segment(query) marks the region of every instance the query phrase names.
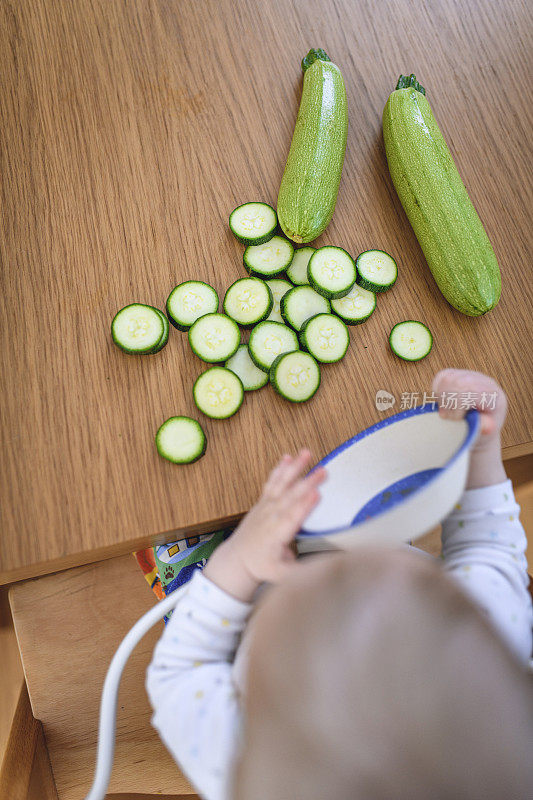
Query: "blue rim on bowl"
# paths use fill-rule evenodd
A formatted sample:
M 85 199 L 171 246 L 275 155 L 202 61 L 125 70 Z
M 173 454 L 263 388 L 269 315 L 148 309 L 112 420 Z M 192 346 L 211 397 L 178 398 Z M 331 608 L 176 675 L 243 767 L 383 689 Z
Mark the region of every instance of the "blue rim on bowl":
M 311 472 L 320 467 L 325 466 L 334 458 L 356 442 L 385 427 L 409 417 L 427 413 L 438 413 L 438 408 L 428 404 L 391 415 L 357 434 L 344 442 L 328 454 L 312 468 Z M 456 460 L 465 450 L 470 448 L 478 433 L 480 422 L 479 411 L 472 409 L 466 413 L 464 418 L 467 424 L 467 433 L 461 445 L 449 459 L 441 467 L 426 471 L 422 481 L 414 488 L 409 490 L 409 497 L 412 497 L 425 488 Z M 316 531 L 309 531 L 303 528 L 298 532 L 298 537 L 307 537 L 322 536 L 346 530 L 346 526 Z M 376 517 L 387 512 L 404 499 L 401 492 L 396 492 L 386 506 L 382 506 L 370 515 Z M 360 518 L 360 511 L 349 528 L 354 528 L 366 521 L 365 517 Z

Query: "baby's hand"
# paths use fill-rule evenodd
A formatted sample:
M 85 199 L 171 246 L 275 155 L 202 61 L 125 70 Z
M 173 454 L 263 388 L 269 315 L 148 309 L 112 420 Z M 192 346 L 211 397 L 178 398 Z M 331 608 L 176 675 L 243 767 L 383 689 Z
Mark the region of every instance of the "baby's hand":
M 494 379 L 479 372 L 457 369 L 446 369 L 436 374 L 433 383 L 433 391 L 438 396 L 440 404 L 443 392 L 446 396 L 452 393 L 460 394 L 469 393 L 475 406 L 480 412 L 480 435 L 475 447 L 479 449 L 498 437 L 505 420 L 507 408 L 507 400 L 504 392 Z M 462 418 L 466 412 L 466 408 L 446 409 L 440 405 L 439 413 L 444 417 L 452 419 Z
M 438 372 L 433 381 L 433 391 L 439 401 L 439 412 L 444 418 L 457 419 L 465 416 L 466 408 L 460 408 L 460 402 L 457 403 L 457 408 L 446 408 L 441 401 L 454 392 L 458 396 L 467 392 L 480 413 L 480 433 L 471 451 L 471 460 L 467 488 L 476 488 L 501 482 L 506 478 L 501 459 L 500 434 L 507 414 L 507 399 L 503 390 L 494 379 L 479 372 L 457 369 L 446 369 Z
M 291 545 L 302 524 L 319 499 L 318 487 L 326 477 L 325 469 L 319 468 L 303 479 L 302 474 L 309 465 L 311 455 L 308 450 L 303 450 L 294 458 L 286 454 L 269 476 L 259 500 L 242 520 L 229 539 L 216 549 L 205 568 L 204 574 L 217 585 L 238 599 L 250 601 L 257 587 L 263 582 L 279 582 L 293 566 L 296 558 Z

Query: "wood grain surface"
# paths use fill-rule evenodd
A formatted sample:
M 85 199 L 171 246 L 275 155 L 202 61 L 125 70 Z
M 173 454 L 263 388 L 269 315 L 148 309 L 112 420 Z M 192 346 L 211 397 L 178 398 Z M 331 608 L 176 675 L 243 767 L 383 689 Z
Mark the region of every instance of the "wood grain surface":
M 0 797 L 12 800 L 58 800 L 57 794 L 41 723 L 33 717 L 26 684 L 22 682 L 3 758 L 0 762 Z
M 90 788 L 95 764 L 99 703 L 106 670 L 117 646 L 134 622 L 154 604 L 155 597 L 144 580 L 140 579 L 137 563 L 131 555 L 128 555 L 19 584 L 10 589 L 10 599 L 33 712 L 42 723 L 59 800 L 80 800 Z M 125 669 L 118 698 L 116 751 L 108 793 L 162 794 L 169 800 L 185 795 L 197 797 L 150 725 L 150 707 L 144 687 L 144 676 L 156 642 L 162 632 L 163 622 L 152 629 L 137 646 Z
M 509 392 L 510 410 L 503 441 L 507 456 L 531 452 L 531 239 L 531 18 L 527 3 L 514 0 L 502 4 L 481 0 L 393 0 L 386 2 L 335 0 L 206 1 L 182 0 L 36 0 L 32 3 L 3 3 L 0 8 L 2 266 L 0 366 L 3 382 L 0 416 L 4 450 L 0 478 L 1 525 L 0 578 L 4 582 L 116 554 L 184 530 L 212 528 L 216 521 L 234 519 L 251 505 L 267 472 L 283 452 L 309 444 L 317 458 L 381 416 L 373 401 L 378 388 L 400 393 L 429 390 L 433 373 L 445 366 L 470 367 L 495 375 Z M 317 244 L 339 244 L 354 254 L 375 246 L 391 252 L 400 263 L 397 286 L 378 300 L 376 315 L 351 333 L 351 347 L 344 362 L 324 368 L 322 388 L 307 406 L 291 406 L 267 388 L 248 397 L 237 417 L 221 423 L 200 418 L 208 436 L 207 456 L 184 469 L 158 459 L 153 441 L 158 426 L 168 415 L 196 415 L 190 388 L 203 366 L 190 352 L 186 337 L 172 330 L 169 345 L 155 357 L 131 357 L 118 352 L 109 339 L 110 320 L 118 308 L 134 300 L 162 306 L 173 285 L 189 277 L 207 280 L 221 292 L 243 272 L 242 249 L 228 231 L 227 218 L 234 205 L 255 198 L 275 203 L 301 93 L 300 59 L 311 46 L 322 46 L 342 69 L 348 93 L 350 134 L 335 218 Z M 394 191 L 386 166 L 381 129 L 381 110 L 400 73 L 414 71 L 420 79 L 493 244 L 504 278 L 500 305 L 483 319 L 466 318 L 448 306 L 438 291 Z M 436 339 L 431 357 L 419 364 L 401 363 L 388 350 L 387 335 L 394 322 L 415 317 L 429 324 Z

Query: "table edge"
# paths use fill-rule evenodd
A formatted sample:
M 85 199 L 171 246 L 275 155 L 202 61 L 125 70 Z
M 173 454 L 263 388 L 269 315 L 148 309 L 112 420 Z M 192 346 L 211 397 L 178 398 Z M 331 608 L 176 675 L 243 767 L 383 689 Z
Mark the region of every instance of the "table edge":
M 136 538 L 126 543 L 119 543 L 48 560 L 41 561 L 7 570 L 0 570 L 0 586 L 9 584 L 85 565 L 123 555 L 148 547 L 181 538 L 185 538 L 186 533 L 192 535 L 211 532 L 220 528 L 229 527 L 237 524 L 246 511 L 242 511 L 236 514 L 206 521 Z M 533 454 L 533 440 L 526 442 L 502 448 L 502 457 L 504 461 L 523 456 Z

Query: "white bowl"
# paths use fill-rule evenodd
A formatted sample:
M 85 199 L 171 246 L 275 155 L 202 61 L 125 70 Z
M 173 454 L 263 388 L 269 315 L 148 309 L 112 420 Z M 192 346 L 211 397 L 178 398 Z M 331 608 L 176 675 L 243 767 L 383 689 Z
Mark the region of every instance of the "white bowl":
M 306 521 L 297 538 L 298 552 L 306 552 L 328 549 L 351 549 L 361 544 L 387 544 L 403 542 L 417 538 L 437 525 L 451 511 L 463 492 L 467 475 L 470 449 L 477 436 L 479 425 L 479 413 L 471 409 L 462 420 L 449 420 L 441 418 L 436 408 L 426 405 L 388 417 L 345 442 L 325 457 L 316 466 L 326 466 L 328 475 L 321 489 L 321 499 Z

